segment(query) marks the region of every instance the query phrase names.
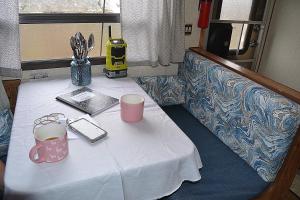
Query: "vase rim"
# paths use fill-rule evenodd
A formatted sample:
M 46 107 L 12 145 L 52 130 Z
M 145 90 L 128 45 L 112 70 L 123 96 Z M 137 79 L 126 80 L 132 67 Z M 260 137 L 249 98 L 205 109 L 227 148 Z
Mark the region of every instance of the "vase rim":
M 73 56 L 72 55 L 72 60 L 76 61 L 78 63 L 86 62 L 89 58 L 90 57 L 86 57 L 81 59 L 77 59 Z

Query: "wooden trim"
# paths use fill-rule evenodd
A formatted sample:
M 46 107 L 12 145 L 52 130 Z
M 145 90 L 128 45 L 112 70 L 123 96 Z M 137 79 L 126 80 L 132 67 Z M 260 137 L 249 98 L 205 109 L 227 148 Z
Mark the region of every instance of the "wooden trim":
M 232 62 L 215 55 L 197 47 L 192 47 L 191 50 L 215 62 L 247 78 L 255 82 L 268 88 L 273 91 L 282 95 L 294 101 L 299 104 L 300 104 L 300 92 L 297 91 L 282 84 L 272 80 L 266 77 L 248 69 L 240 66 Z
M 61 59 L 43 60 L 28 61 L 24 61 L 21 63 L 21 67 L 23 71 L 29 70 L 48 69 L 57 68 L 61 68 L 70 67 L 70 62 L 73 60 L 70 58 L 64 58 L 66 59 Z M 93 57 L 88 60 L 90 61 L 92 65 L 105 65 L 106 61 L 106 58 L 104 57 Z
M 64 23 L 120 23 L 120 14 L 118 13 L 47 13 L 20 13 L 19 16 L 19 24 L 45 24 Z
M 289 189 L 292 184 L 293 180 L 296 175 L 299 168 L 300 160 L 300 127 L 299 127 L 282 165 L 273 183 L 271 183 L 267 189 L 260 194 L 255 200 L 282 200 L 287 199 Z M 252 80 L 257 83 L 266 87 L 300 104 L 300 92 L 292 89 L 284 85 L 274 81 L 259 74 L 229 61 L 219 57 L 213 54 L 199 48 L 193 47 L 195 48 L 189 48 L 193 51 L 235 72 L 247 78 Z
M 300 200 L 300 197 L 296 196 L 298 195 L 296 194 L 292 191 L 290 190 L 286 198 L 286 199 L 291 200 Z
M 4 177 L 5 169 L 5 165 L 0 159 L 0 190 L 3 191 L 4 191 Z
M 21 80 L 20 79 L 16 79 L 14 80 L 4 80 L 2 81 L 8 98 L 9 99 L 11 111 L 14 113 L 17 97 L 18 92 L 18 88 L 21 82 Z
M 201 29 L 200 33 L 199 42 L 199 48 L 204 49 L 206 48 L 204 48 L 205 44 L 205 37 L 206 33 L 205 29 Z

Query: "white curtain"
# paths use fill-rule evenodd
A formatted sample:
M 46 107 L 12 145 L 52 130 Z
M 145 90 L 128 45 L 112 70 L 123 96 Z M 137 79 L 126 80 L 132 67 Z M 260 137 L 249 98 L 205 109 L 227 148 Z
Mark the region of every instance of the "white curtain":
M 159 64 L 163 65 L 167 65 L 171 62 L 175 63 L 178 62 L 182 62 L 184 54 L 184 0 L 121 0 L 121 21 L 122 33 L 124 40 L 128 43 L 127 52 L 127 61 L 129 66 L 144 65 L 148 65 L 155 66 Z
M 0 76 L 17 77 L 21 77 L 20 53 L 19 42 L 19 29 L 18 6 L 18 0 L 0 0 Z

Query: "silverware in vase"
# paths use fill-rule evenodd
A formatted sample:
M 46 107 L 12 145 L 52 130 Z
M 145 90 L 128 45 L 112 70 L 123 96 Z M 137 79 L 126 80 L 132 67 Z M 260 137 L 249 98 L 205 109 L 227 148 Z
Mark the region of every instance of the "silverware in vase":
M 94 35 L 92 34 L 89 35 L 88 41 L 86 41 L 83 35 L 79 32 L 78 32 L 74 35 L 76 36 L 71 36 L 70 41 L 70 45 L 72 49 L 73 53 L 75 59 L 79 60 L 87 58 L 88 54 L 94 47 Z

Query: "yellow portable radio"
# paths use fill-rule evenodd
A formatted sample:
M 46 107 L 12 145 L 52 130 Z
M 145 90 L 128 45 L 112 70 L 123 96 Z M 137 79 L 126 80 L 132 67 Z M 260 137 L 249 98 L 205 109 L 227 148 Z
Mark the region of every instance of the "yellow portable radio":
M 106 66 L 103 70 L 105 74 L 108 78 L 113 78 L 126 77 L 127 75 L 126 53 L 126 49 L 127 45 L 125 42 L 122 38 L 118 39 L 112 39 L 111 34 L 111 26 L 109 26 L 109 39 L 106 44 Z

